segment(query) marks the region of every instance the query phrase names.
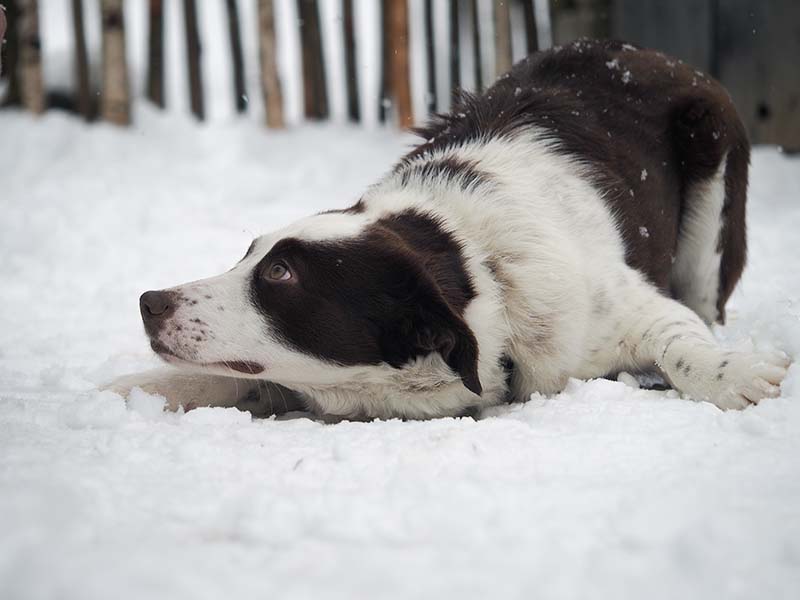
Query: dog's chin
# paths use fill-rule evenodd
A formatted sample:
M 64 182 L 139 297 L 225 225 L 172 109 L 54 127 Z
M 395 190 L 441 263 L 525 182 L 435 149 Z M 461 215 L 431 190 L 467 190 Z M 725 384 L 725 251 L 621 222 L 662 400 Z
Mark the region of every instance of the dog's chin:
M 173 358 L 180 358 L 169 348 L 164 344 L 157 339 L 151 337 L 150 342 L 151 349 L 161 358 L 168 361 L 168 359 Z
M 158 340 L 150 340 L 151 349 L 163 360 L 169 364 L 188 370 L 231 376 L 255 376 L 261 373 L 265 370 L 264 366 L 252 361 L 234 360 L 230 360 L 207 362 L 186 359 L 178 355 Z

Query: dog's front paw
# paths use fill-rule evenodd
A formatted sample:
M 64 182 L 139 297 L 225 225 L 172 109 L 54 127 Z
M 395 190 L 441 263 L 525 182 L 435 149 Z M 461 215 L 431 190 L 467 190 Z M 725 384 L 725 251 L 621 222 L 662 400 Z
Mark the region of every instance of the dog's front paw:
M 166 376 L 160 371 L 149 372 L 123 376 L 99 387 L 100 390 L 114 392 L 129 401 L 133 389 L 139 389 L 148 394 L 160 396 L 166 399 L 165 410 L 176 411 L 183 407 L 188 411 L 192 406 L 189 399 L 185 398 L 179 381 L 168 375 Z
M 110 391 L 119 395 L 125 399 L 129 399 L 131 393 L 134 388 L 141 388 L 140 384 L 129 377 L 122 377 L 98 386 L 99 391 Z
M 121 377 L 100 388 L 115 392 L 129 399 L 132 390 L 138 388 L 147 393 L 165 397 L 167 410 L 176 411 L 182 408 L 187 411 L 197 407 L 233 407 L 242 399 L 248 397 L 260 384 L 256 381 L 179 371 L 174 369 L 166 368 Z M 256 398 L 261 399 L 261 393 Z
M 781 352 L 761 353 L 724 352 L 715 363 L 711 363 L 703 376 L 708 378 L 708 386 L 699 386 L 700 397 L 695 398 L 709 401 L 722 409 L 742 409 L 752 404 L 758 404 L 762 399 L 778 397 L 780 393 L 780 385 L 786 375 L 791 361 L 787 355 Z

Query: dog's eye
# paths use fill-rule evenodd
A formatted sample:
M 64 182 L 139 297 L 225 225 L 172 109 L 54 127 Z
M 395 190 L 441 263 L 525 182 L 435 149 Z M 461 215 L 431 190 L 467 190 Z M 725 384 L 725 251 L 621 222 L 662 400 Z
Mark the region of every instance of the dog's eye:
M 286 264 L 282 262 L 274 262 L 269 268 L 267 274 L 270 280 L 276 280 L 284 280 L 283 281 L 291 279 L 292 275 L 291 272 Z

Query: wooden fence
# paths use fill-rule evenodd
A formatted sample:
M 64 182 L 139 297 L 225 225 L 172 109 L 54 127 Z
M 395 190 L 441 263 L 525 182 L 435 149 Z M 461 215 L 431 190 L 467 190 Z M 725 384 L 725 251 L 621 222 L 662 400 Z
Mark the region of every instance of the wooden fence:
M 746 125 L 752 142 L 782 145 L 787 151 L 800 152 L 800 68 L 797 63 L 800 56 L 800 0 L 551 0 L 553 41 L 558 44 L 583 36 L 616 38 L 658 49 L 682 59 L 721 81 L 729 90 Z
M 102 18 L 102 74 L 99 90 L 95 92 L 90 83 L 83 0 L 71 0 L 75 57 L 75 88 L 67 105 L 90 121 L 98 118 L 125 126 L 131 121 L 129 76 L 125 53 L 126 31 L 122 0 L 99 0 Z M 4 51 L 5 73 L 9 80 L 3 105 L 20 105 L 35 113 L 42 113 L 48 106 L 48 96 L 42 82 L 42 56 L 40 51 L 39 12 L 48 6 L 35 0 L 7 1 L 9 30 Z M 257 57 L 244 56 L 238 0 L 225 0 L 233 75 L 232 91 L 237 111 L 247 111 L 244 65 L 247 60 L 259 60 L 261 89 L 268 128 L 284 128 L 282 87 L 277 62 L 275 14 L 273 0 L 257 0 L 259 52 Z M 409 0 L 375 0 L 379 7 L 382 25 L 380 91 L 377 110 L 380 122 L 393 121 L 403 127 L 411 126 L 427 115 L 413 115 L 409 68 Z M 474 55 L 475 79 L 480 86 L 494 78 L 495 73 L 482 74 L 478 0 L 424 0 L 425 67 L 427 71 L 426 113 L 436 108 L 436 69 L 433 16 L 435 2 L 447 3 L 452 33 L 450 42 L 453 89 L 460 85 L 460 29 L 470 29 Z M 309 119 L 326 119 L 330 114 L 318 0 L 295 0 L 300 40 L 304 115 Z M 148 59 L 145 90 L 148 99 L 159 107 L 165 107 L 164 54 L 164 0 L 148 0 Z M 202 50 L 195 0 L 182 0 L 190 104 L 192 113 L 201 121 L 206 115 L 200 54 Z M 517 26 L 526 30 L 528 50 L 537 49 L 533 0 L 492 0 L 498 69 L 505 70 L 510 66 L 512 25 L 509 5 L 516 5 L 524 12 L 525 20 Z M 348 119 L 358 122 L 361 118 L 358 71 L 355 60 L 357 41 L 352 0 L 341 0 L 341 24 L 343 35 Z
M 537 16 L 544 14 L 554 44 L 564 43 L 579 37 L 613 37 L 664 50 L 719 78 L 730 90 L 755 142 L 780 144 L 791 150 L 800 150 L 800 71 L 794 63 L 800 54 L 800 2 L 791 0 L 374 0 L 380 11 L 381 65 L 377 112 L 380 122 L 393 122 L 403 127 L 419 122 L 444 103 L 437 95 L 437 68 L 443 67 L 439 57 L 446 47 L 449 89 L 461 88 L 468 64 L 468 87 L 483 88 L 512 64 L 512 40 L 524 40 L 524 51 L 533 52 L 541 46 Z M 99 118 L 122 125 L 131 122 L 131 97 L 125 49 L 126 31 L 122 0 L 98 0 L 102 17 L 102 73 L 99 94 L 90 83 L 83 0 L 71 0 L 76 80 L 68 105 L 89 120 Z M 245 65 L 258 60 L 266 126 L 276 129 L 285 126 L 283 88 L 277 63 L 276 27 L 273 0 L 249 0 L 257 2 L 258 56 L 248 56 L 243 49 L 239 0 L 205 0 L 224 3 L 233 75 L 231 89 L 237 111 L 248 111 Z M 2 62 L 7 83 L 4 105 L 20 104 L 36 114 L 47 109 L 48 97 L 43 85 L 38 12 L 47 9 L 47 3 L 34 0 L 7 0 L 8 28 Z M 290 0 L 296 4 L 300 42 L 304 117 L 323 120 L 330 115 L 329 90 L 318 0 Z M 356 57 L 360 34 L 354 22 L 354 0 L 337 0 L 339 8 L 347 118 L 358 123 L 364 114 Z M 146 97 L 157 106 L 165 107 L 164 54 L 165 49 L 164 4 L 172 0 L 148 0 Z M 204 76 L 200 59 L 203 43 L 199 32 L 196 0 L 182 0 L 190 108 L 198 119 L 205 119 Z M 424 111 L 414 115 L 410 77 L 409 28 L 422 33 L 424 40 Z M 444 31 L 434 26 L 435 9 L 446 12 L 446 42 L 436 39 Z M 422 3 L 419 22 L 410 22 L 409 2 Z M 487 37 L 485 19 L 490 15 L 492 37 Z

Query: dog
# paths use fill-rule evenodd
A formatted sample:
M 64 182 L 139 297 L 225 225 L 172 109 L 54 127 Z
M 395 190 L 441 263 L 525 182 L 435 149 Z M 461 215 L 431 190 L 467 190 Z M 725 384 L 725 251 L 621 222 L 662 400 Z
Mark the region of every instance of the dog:
M 122 378 L 110 387 L 126 395 L 134 386 L 167 397 L 170 409 L 248 404 L 276 413 L 301 407 L 322 415 L 348 419 L 397 418 L 421 419 L 464 415 L 502 402 L 526 401 L 532 393 L 557 394 L 571 378 L 588 379 L 656 369 L 684 397 L 736 410 L 777 395 L 790 362 L 786 354 L 735 352 L 719 346 L 708 325 L 725 321 L 725 307 L 746 263 L 745 208 L 750 150 L 746 132 L 726 91 L 719 83 L 678 60 L 622 42 L 583 40 L 528 56 L 481 95 L 461 94 L 450 114 L 437 116 L 417 131 L 423 140 L 352 206 L 311 216 L 253 241 L 243 258 L 225 274 L 140 296 L 141 315 L 152 349 L 173 368 Z

